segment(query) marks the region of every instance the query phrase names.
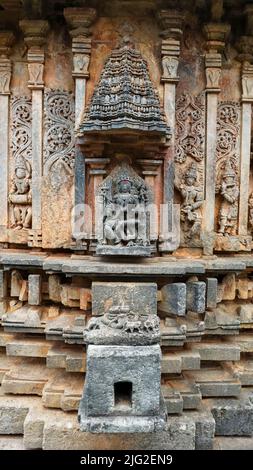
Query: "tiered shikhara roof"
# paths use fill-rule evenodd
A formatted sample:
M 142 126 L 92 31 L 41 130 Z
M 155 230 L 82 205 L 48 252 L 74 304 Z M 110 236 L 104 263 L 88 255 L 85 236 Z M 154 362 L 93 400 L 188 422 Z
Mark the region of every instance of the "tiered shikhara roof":
M 148 131 L 154 132 L 164 135 L 169 134 L 169 129 L 166 123 L 160 104 L 157 91 L 154 90 L 149 74 L 147 64 L 138 51 L 126 44 L 121 47 L 113 51 L 106 62 L 99 81 L 96 87 L 89 106 L 80 127 L 80 133 L 117 130 Z

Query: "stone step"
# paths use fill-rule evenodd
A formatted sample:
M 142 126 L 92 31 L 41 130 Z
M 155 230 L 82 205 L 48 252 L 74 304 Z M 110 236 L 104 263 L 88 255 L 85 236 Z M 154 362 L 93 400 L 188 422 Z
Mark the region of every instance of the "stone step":
M 201 404 L 198 410 L 188 410 L 184 412 L 184 416 L 188 417 L 194 421 L 196 426 L 195 447 L 196 450 L 213 450 L 213 443 L 215 432 L 215 421 L 211 412 L 207 409 Z
M 240 347 L 237 342 L 238 336 L 235 338 L 230 336 L 226 341 L 217 341 L 215 340 L 203 341 L 199 343 L 196 343 L 191 346 L 192 351 L 197 351 L 200 355 L 202 361 L 240 361 Z M 230 339 L 234 341 L 229 342 Z
M 13 367 L 17 360 L 16 358 L 6 356 L 5 351 L 5 349 L 3 353 L 3 351 L 0 351 L 0 385 L 2 382 L 3 378 L 8 371 Z
M 1 327 L 0 332 L 0 347 L 6 347 L 7 343 L 17 338 L 17 336 L 13 334 L 5 332 Z
M 240 337 L 231 337 L 227 339 L 230 341 L 230 343 L 238 345 L 243 353 L 253 353 L 253 333 L 249 333 L 241 332 L 239 336 Z
M 49 351 L 53 347 L 53 343 L 46 340 L 42 338 L 35 338 L 27 337 L 23 335 L 17 335 L 16 337 L 11 339 L 6 342 L 6 354 L 9 356 L 18 356 L 23 357 L 21 356 L 34 357 L 46 357 Z
M 198 371 L 186 372 L 183 374 L 185 378 L 199 385 L 202 397 L 223 397 L 238 396 L 240 392 L 241 388 L 241 384 L 239 380 L 234 378 L 229 372 L 220 367 L 213 368 L 212 367 L 204 369 L 204 368 Z
M 83 346 L 76 345 L 74 346 L 63 344 L 58 342 L 48 351 L 47 358 L 47 368 L 62 368 L 69 372 L 84 372 L 86 368 L 86 355 Z
M 200 368 L 200 357 L 199 353 L 187 349 L 183 349 L 179 351 L 172 351 L 169 349 L 163 348 L 162 353 L 162 363 L 161 365 L 162 373 L 166 374 L 167 373 L 181 373 L 182 370 L 194 370 Z
M 215 437 L 213 443 L 213 449 L 216 450 L 253 450 L 253 438 L 251 437 Z
M 24 441 L 22 436 L 0 436 L 0 451 L 5 450 L 25 450 Z
M 215 436 L 253 436 L 253 388 L 241 389 L 240 397 L 227 399 L 203 399 L 203 405 L 210 409 L 216 423 Z
M 179 377 L 174 376 L 170 377 L 171 378 L 166 377 L 163 382 L 163 389 L 167 389 L 166 394 L 171 397 L 172 392 L 178 394 L 182 397 L 183 401 L 183 410 L 190 409 L 195 409 L 199 407 L 202 399 L 201 393 L 199 387 L 195 383 L 188 380 L 181 376 Z
M 0 389 L 0 435 L 19 435 L 23 434 L 24 430 L 24 422 L 28 412 L 31 407 L 33 407 L 36 402 L 38 403 L 42 400 L 37 397 L 28 397 L 10 396 L 2 395 L 2 391 Z
M 52 379 L 48 381 L 43 390 L 42 396 L 42 400 L 45 407 L 52 408 L 58 408 L 67 411 L 78 410 L 79 405 L 81 397 L 83 392 L 84 382 L 84 373 L 68 373 L 64 371 L 61 371 L 56 373 Z
M 195 448 L 195 423 L 193 419 L 186 417 L 170 417 L 167 424 L 167 431 L 153 433 L 107 434 L 93 434 L 80 431 L 76 412 L 65 412 L 53 409 L 44 409 L 41 404 L 36 404 L 29 412 L 26 417 L 24 425 L 24 444 L 26 449 L 63 450 L 111 450 L 115 449 L 122 450 L 143 450 L 147 449 L 156 450 L 171 450 L 175 449 L 180 450 L 186 449 L 191 450 Z
M 223 366 L 227 368 L 234 377 L 239 379 L 243 387 L 244 386 L 253 386 L 253 360 L 242 359 L 238 362 L 228 362 L 223 363 Z
M 49 370 L 46 366 L 44 359 L 30 358 L 19 358 L 14 366 L 7 372 L 3 378 L 2 383 L 2 392 L 6 394 L 33 395 L 37 395 L 42 396 L 42 392 L 45 385 L 48 381 L 55 373 L 55 371 Z

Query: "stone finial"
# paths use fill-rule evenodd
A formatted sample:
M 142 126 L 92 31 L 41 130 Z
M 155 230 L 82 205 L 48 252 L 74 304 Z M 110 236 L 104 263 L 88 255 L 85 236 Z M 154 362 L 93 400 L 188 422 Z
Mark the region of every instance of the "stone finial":
M 161 47 L 162 63 L 163 74 L 161 80 L 164 82 L 177 82 L 178 80 L 177 72 L 178 68 L 180 51 L 180 44 L 183 32 L 184 17 L 179 11 L 175 10 L 162 10 L 158 12 L 157 18 L 161 28 L 161 32 L 160 34 L 163 39 Z
M 183 33 L 183 29 L 184 17 L 181 12 L 180 12 L 176 10 L 160 10 L 157 15 L 159 23 L 160 23 L 161 31 L 161 36 L 166 39 L 169 38 L 177 40 L 181 39 Z
M 230 32 L 231 28 L 229 24 L 219 23 L 209 23 L 205 25 L 204 26 L 203 31 L 206 37 L 207 43 L 207 48 L 210 52 L 210 50 L 220 52 L 224 51 L 226 40 Z
M 96 10 L 92 8 L 82 8 L 75 7 L 71 8 L 64 8 L 64 16 L 69 27 L 71 37 L 74 38 L 80 36 L 87 37 L 91 35 L 90 28 L 92 24 L 96 18 Z
M 11 47 L 14 41 L 14 34 L 10 31 L 0 31 L 0 94 L 5 95 L 11 94 L 10 93 L 11 68 L 11 62 L 8 57 L 10 52 Z
M 15 39 L 15 37 L 12 31 L 0 31 L 0 57 L 6 57 L 9 55 L 10 51 Z
M 91 34 L 90 28 L 96 17 L 96 10 L 92 8 L 64 8 L 64 15 L 70 31 L 69 30 L 72 41 L 73 63 L 74 68 L 72 73 L 73 77 L 78 78 L 89 78 L 89 66 L 91 50 L 91 40 L 89 37 Z
M 26 20 L 21 20 L 19 23 L 20 28 L 22 31 L 24 35 L 24 40 L 28 48 L 33 47 L 40 47 L 44 45 L 46 41 L 46 37 L 49 29 L 49 26 L 48 21 L 44 20 L 30 20 L 24 19 Z
M 46 37 L 49 29 L 49 25 L 47 21 L 43 20 L 26 20 L 28 19 L 19 21 L 19 25 L 24 34 L 24 39 L 25 43 L 28 47 L 28 70 L 29 76 L 28 87 L 34 89 L 42 89 L 44 86 L 43 76 L 44 68 L 44 49 L 43 47 L 46 41 Z
M 226 24 L 218 23 L 207 23 L 203 28 L 204 35 L 206 36 L 206 45 L 207 51 L 205 55 L 205 61 L 206 83 L 206 89 L 210 92 L 219 92 L 220 88 L 219 89 L 220 82 L 222 62 L 222 58 L 221 54 L 225 47 L 226 40 L 230 32 L 230 25 Z

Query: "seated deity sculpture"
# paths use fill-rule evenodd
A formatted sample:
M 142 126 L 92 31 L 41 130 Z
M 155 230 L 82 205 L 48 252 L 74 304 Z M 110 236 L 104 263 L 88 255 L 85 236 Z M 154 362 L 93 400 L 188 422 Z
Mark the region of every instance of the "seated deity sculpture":
M 102 230 L 100 230 L 101 236 L 98 241 L 98 250 L 102 255 L 101 247 L 127 248 L 134 247 L 147 247 L 150 252 L 149 219 L 148 205 L 150 201 L 150 191 L 144 180 L 137 175 L 128 163 L 123 163 L 115 168 L 113 172 L 107 177 L 99 188 L 98 195 L 102 198 L 103 214 L 103 223 Z M 110 249 L 106 249 L 106 254 L 109 254 Z

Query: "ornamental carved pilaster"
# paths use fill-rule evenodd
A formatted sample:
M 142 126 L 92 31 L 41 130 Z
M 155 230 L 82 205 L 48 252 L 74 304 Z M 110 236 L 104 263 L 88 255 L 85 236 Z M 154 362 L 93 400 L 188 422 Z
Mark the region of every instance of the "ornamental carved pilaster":
M 44 20 L 22 20 L 19 24 L 21 29 L 24 34 L 24 40 L 26 45 L 28 49 L 27 57 L 29 78 L 28 83 L 28 87 L 32 89 L 44 89 L 44 81 L 43 77 L 44 71 L 44 62 L 45 58 L 44 51 L 44 45 L 46 40 L 46 36 L 49 28 L 48 22 Z
M 184 19 L 183 15 L 179 12 L 175 10 L 161 10 L 158 14 L 158 19 L 160 26 L 161 30 L 160 34 L 162 38 L 161 48 L 162 64 L 162 73 L 161 82 L 169 82 L 176 83 L 178 80 L 178 70 L 181 40 L 183 32 L 183 25 Z
M 14 41 L 14 34 L 10 31 L 1 31 L 0 34 L 0 95 L 9 95 L 10 93 L 11 70 L 11 62 L 9 58 L 10 49 Z
M 91 26 L 95 20 L 96 16 L 96 10 L 92 8 L 66 8 L 64 11 L 64 15 L 67 23 L 72 41 L 73 63 L 73 70 L 72 75 L 76 78 L 89 78 L 89 67 L 91 48 L 91 29 L 90 31 Z
M 220 92 L 220 82 L 222 62 L 222 53 L 225 47 L 226 41 L 230 31 L 230 25 L 226 24 L 218 23 L 209 23 L 204 26 L 204 33 L 206 37 L 206 45 L 207 51 L 205 55 L 205 62 L 206 84 L 206 89 L 210 92 Z

